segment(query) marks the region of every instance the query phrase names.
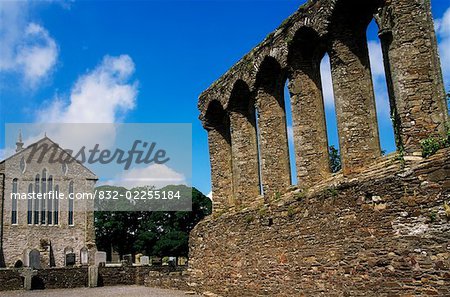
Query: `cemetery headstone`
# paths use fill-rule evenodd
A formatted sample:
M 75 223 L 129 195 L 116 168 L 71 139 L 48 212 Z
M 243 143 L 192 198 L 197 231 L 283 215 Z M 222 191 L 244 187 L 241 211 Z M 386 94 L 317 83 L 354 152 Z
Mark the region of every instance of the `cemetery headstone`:
M 105 266 L 106 262 L 106 252 L 97 251 L 95 254 L 95 266 Z
M 149 257 L 147 256 L 141 256 L 140 260 L 140 264 L 144 266 L 148 265 L 150 264 Z
M 69 253 L 67 254 L 66 255 L 66 266 L 74 266 L 76 262 L 76 258 L 75 253 Z
M 81 265 L 88 265 L 88 252 L 87 248 L 82 248 L 80 252 L 80 259 Z
M 30 264 L 29 266 L 33 269 L 41 269 L 40 257 L 40 253 L 39 251 L 34 249 L 35 250 L 30 251 L 29 256 L 29 260 Z

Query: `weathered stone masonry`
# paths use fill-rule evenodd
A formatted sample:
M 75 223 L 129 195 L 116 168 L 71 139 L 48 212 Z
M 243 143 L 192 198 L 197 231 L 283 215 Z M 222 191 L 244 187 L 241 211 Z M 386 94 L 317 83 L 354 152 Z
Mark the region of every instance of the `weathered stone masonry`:
M 297 175 L 300 186 L 306 188 L 331 175 L 328 166 L 328 148 L 319 63 L 326 53 L 330 56 L 337 117 L 340 149 L 343 163 L 343 173 L 348 176 L 359 172 L 381 156 L 374 95 L 366 37 L 367 26 L 375 18 L 380 29 L 379 34 L 383 49 L 394 129 L 396 136 L 398 149 L 406 154 L 417 155 L 420 151 L 420 141 L 431 135 L 443 134 L 448 115 L 429 1 L 409 0 L 373 0 L 367 1 L 345 0 L 311 0 L 303 6 L 200 96 L 199 104 L 200 118 L 209 132 L 214 200 L 224 208 L 233 207 L 237 204 L 250 203 L 258 197 L 254 193 L 259 189 L 266 200 L 271 199 L 290 185 L 290 169 L 283 92 L 285 82 L 289 78 L 296 159 Z M 215 135 L 221 135 L 223 140 L 220 144 Z M 244 112 L 236 112 L 236 106 L 243 108 Z M 235 95 L 237 89 L 240 96 Z
M 450 296 L 450 217 L 444 212 L 443 201 L 450 201 L 450 150 L 446 149 L 437 155 L 402 169 L 400 161 L 386 160 L 357 179 L 338 180 L 334 186 L 323 185 L 305 193 L 300 191 L 287 194 L 272 204 L 246 208 L 238 212 L 209 217 L 198 224 L 190 235 L 190 282 L 195 290 L 202 293 L 212 292 L 221 296 L 369 296 L 373 297 L 402 296 Z
M 210 151 L 214 210 L 212 215 L 195 227 L 190 236 L 189 285 L 198 292 L 215 296 L 450 296 L 450 214 L 443 205 L 450 202 L 450 148 L 443 149 L 427 160 L 420 157 L 420 141 L 430 136 L 444 135 L 448 114 L 429 0 L 310 0 L 199 97 L 200 118 L 208 132 Z M 398 154 L 381 157 L 377 118 L 366 36 L 367 27 L 374 17 L 378 25 Z M 328 145 L 320 69 L 320 62 L 326 53 L 330 57 L 340 148 L 344 170 L 332 175 L 329 166 Z M 298 187 L 290 187 L 290 170 L 283 91 L 287 79 L 290 91 Z

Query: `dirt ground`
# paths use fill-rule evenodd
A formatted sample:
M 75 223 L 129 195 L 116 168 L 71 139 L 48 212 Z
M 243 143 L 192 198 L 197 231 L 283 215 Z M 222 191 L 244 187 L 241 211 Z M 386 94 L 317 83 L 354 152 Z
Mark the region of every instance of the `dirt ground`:
M 17 291 L 10 291 L 0 292 L 0 297 L 142 297 L 170 297 L 193 296 L 199 296 L 197 295 L 186 294 L 184 291 L 167 290 L 152 288 L 141 286 L 109 286 L 111 287 L 89 288 L 59 289 L 38 290 L 32 291 L 25 291 L 21 290 Z

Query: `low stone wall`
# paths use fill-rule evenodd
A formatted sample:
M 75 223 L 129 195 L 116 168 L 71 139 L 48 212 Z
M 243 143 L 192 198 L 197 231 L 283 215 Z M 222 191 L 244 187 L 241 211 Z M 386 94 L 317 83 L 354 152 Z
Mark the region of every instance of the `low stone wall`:
M 419 161 L 412 164 L 395 161 L 385 164 L 386 168 L 373 169 L 363 181 L 359 178 L 337 183 L 333 186 L 312 192 L 291 192 L 270 204 L 208 218 L 197 225 L 191 233 L 190 242 L 190 283 L 198 293 L 210 292 L 224 296 L 427 296 L 450 296 L 450 213 L 445 212 L 444 201 L 450 202 L 450 150 L 446 149 L 427 160 Z
M 191 290 L 188 284 L 188 276 L 186 270 L 178 270 L 176 271 L 151 271 L 147 277 L 146 277 L 144 282 L 145 286 L 150 287 L 160 288 L 167 289 L 173 289 L 189 291 Z
M 34 278 L 34 284 L 32 280 L 32 285 L 34 289 L 46 289 L 65 288 L 86 287 L 88 283 L 88 268 L 84 267 L 76 268 L 66 267 L 64 268 L 60 268 L 46 269 L 38 270 L 36 276 L 32 277 Z M 41 288 L 37 287 L 41 284 L 42 286 Z
M 0 291 L 13 290 L 18 290 L 23 288 L 23 280 L 18 269 L 0 269 Z
M 184 272 L 186 269 L 182 266 L 174 268 L 153 266 L 122 266 L 120 267 L 99 267 L 98 272 L 98 286 L 131 285 L 147 285 L 152 287 L 167 288 L 187 287 L 185 280 L 182 285 L 180 280 L 185 278 Z M 63 288 L 88 287 L 88 267 L 66 267 L 64 268 L 54 268 L 34 270 L 31 285 L 32 289 L 48 289 Z M 24 279 L 21 274 L 24 271 L 20 269 L 0 269 L 0 291 L 18 290 L 24 288 Z M 183 278 L 180 277 L 183 273 Z

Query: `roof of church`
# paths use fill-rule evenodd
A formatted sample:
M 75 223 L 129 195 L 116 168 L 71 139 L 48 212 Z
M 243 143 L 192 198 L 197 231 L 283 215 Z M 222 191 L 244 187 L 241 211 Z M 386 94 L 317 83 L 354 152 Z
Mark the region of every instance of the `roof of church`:
M 57 143 L 55 142 L 46 135 L 44 137 L 37 141 L 31 144 L 19 151 L 15 153 L 1 161 L 0 162 L 0 171 L 4 171 L 5 166 L 5 162 L 9 159 L 26 151 L 27 150 L 31 149 L 31 147 L 47 140 L 48 141 L 57 146 L 57 148 L 67 152 L 67 153 L 70 157 L 72 155 L 70 154 Z M 95 173 L 78 160 L 72 157 L 73 160 L 77 163 L 83 167 L 93 175 L 87 179 L 98 179 L 98 178 Z

